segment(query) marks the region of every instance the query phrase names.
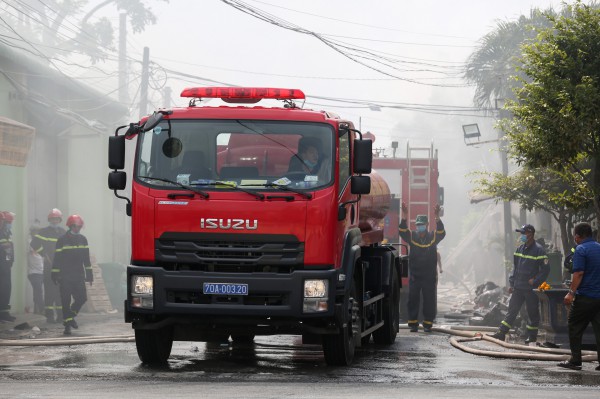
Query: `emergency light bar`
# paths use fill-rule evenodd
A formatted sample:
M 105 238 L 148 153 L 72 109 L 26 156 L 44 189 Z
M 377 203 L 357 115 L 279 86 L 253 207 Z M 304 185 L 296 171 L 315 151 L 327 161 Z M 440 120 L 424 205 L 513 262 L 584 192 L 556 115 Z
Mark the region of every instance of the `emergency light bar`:
M 181 93 L 181 97 L 204 98 L 220 98 L 224 100 L 231 99 L 249 100 L 274 99 L 282 100 L 305 99 L 305 95 L 301 90 L 295 89 L 269 88 L 239 87 L 194 87 L 192 88 L 185 88 Z

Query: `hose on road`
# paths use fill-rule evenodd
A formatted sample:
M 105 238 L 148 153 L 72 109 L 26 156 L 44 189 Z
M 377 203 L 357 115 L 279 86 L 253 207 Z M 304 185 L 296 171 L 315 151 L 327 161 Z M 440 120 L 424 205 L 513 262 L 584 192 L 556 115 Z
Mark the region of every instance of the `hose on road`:
M 557 361 L 568 360 L 570 356 L 570 350 L 555 348 L 549 348 L 516 344 L 501 341 L 483 333 L 498 330 L 494 327 L 472 326 L 442 326 L 431 328 L 434 331 L 467 338 L 463 340 L 451 337 L 450 342 L 452 346 L 465 352 L 477 355 L 494 357 L 530 360 Z M 463 344 L 465 342 L 481 341 L 485 340 L 508 349 L 512 349 L 516 351 L 499 351 L 473 348 Z M 582 361 L 587 362 L 598 360 L 597 353 L 592 351 L 582 351 Z M 401 328 L 406 328 L 408 327 L 405 323 Z
M 117 335 L 115 336 L 99 336 L 77 337 L 54 338 L 23 340 L 8 340 L 4 339 L 0 340 L 0 346 L 49 346 L 72 345 L 99 344 L 100 343 L 113 343 L 134 342 L 135 340 L 134 335 Z

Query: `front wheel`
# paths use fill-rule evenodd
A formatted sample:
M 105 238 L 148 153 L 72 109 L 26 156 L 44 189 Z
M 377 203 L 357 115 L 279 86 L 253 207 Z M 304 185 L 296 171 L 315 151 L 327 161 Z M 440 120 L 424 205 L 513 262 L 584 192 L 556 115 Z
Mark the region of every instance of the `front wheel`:
M 361 323 L 358 298 L 357 293 L 356 283 L 354 283 L 348 296 L 345 301 L 346 317 L 346 325 L 341 327 L 338 334 L 334 335 L 324 335 L 322 344 L 326 363 L 333 366 L 347 366 L 351 364 L 353 360 L 355 352 L 357 336 L 360 336 Z
M 398 274 L 395 267 L 393 269 L 389 296 L 385 298 L 382 305 L 384 326 L 373 332 L 373 338 L 375 343 L 381 345 L 389 345 L 393 344 L 396 338 L 399 328 L 400 302 L 400 292 L 398 278 Z
M 255 334 L 232 334 L 231 337 L 235 345 L 236 344 L 244 344 L 249 345 L 253 343 L 254 342 Z
M 135 334 L 136 346 L 139 358 L 143 363 L 152 364 L 162 364 L 167 362 L 171 352 L 173 341 L 172 328 L 161 328 L 163 329 L 151 330 L 135 330 Z

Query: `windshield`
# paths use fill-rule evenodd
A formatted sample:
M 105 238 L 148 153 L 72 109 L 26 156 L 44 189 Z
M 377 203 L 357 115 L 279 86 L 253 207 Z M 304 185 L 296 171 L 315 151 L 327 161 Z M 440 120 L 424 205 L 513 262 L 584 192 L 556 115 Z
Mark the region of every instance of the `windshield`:
M 315 189 L 332 184 L 333 157 L 334 151 L 333 143 L 334 133 L 331 125 L 320 123 L 287 121 L 224 120 L 165 120 L 153 130 L 140 135 L 139 139 L 136 164 L 136 179 L 151 186 L 174 188 L 181 185 L 199 187 L 203 190 L 219 190 L 249 187 L 253 190 L 275 190 L 284 186 L 294 190 Z

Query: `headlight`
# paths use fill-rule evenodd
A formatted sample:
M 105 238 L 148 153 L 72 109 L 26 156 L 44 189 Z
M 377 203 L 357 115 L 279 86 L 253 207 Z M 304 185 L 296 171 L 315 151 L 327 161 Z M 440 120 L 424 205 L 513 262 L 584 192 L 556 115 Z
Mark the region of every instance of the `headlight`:
M 136 308 L 153 309 L 153 276 L 145 276 L 133 275 L 131 282 L 131 306 Z
M 153 276 L 132 276 L 132 295 L 153 295 Z
M 305 280 L 304 285 L 304 298 L 327 298 L 328 294 L 328 280 Z

